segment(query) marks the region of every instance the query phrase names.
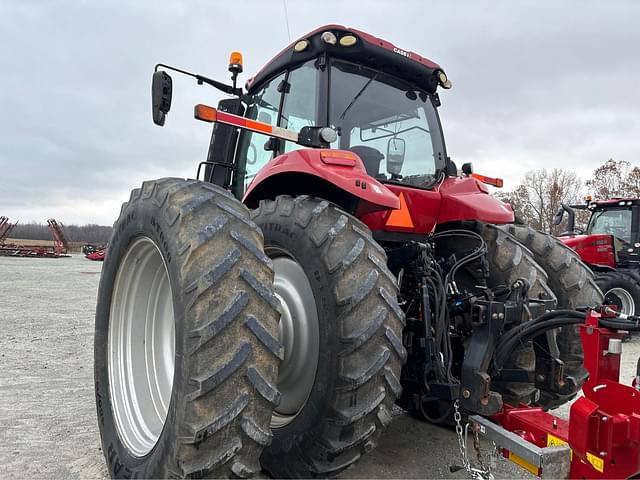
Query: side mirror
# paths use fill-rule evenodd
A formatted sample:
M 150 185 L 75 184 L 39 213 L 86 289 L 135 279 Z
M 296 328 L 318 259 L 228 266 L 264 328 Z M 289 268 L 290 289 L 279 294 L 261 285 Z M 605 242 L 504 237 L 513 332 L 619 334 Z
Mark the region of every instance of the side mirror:
M 171 107 L 172 91 L 172 78 L 164 71 L 159 70 L 154 72 L 152 82 L 152 111 L 153 121 L 156 125 L 163 126 L 165 122 L 165 118 Z
M 405 143 L 404 139 L 398 138 L 392 138 L 388 140 L 386 160 L 387 172 L 393 176 L 397 176 L 401 173 L 405 157 Z
M 561 224 L 564 213 L 564 208 L 562 207 L 560 207 L 555 215 L 553 219 L 553 225 L 560 225 L 560 222 Z
M 553 222 L 554 225 L 558 225 L 561 223 L 564 211 L 568 212 L 567 213 L 567 232 L 573 233 L 575 230 L 575 210 L 570 206 L 563 203 L 554 217 Z

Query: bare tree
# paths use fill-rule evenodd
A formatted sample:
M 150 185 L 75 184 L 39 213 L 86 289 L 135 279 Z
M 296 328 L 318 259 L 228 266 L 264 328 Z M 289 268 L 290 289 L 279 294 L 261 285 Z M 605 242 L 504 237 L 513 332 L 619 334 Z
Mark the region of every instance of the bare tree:
M 107 243 L 111 235 L 112 227 L 90 224 L 81 226 L 75 225 L 65 225 L 64 230 L 67 236 L 70 241 L 98 244 L 102 245 Z M 32 222 L 28 223 L 20 223 L 12 230 L 11 237 L 17 239 L 42 240 L 51 240 L 52 238 L 48 226 L 43 223 Z
M 593 177 L 585 182 L 595 199 L 603 200 L 615 197 L 636 196 L 640 195 L 640 169 L 637 167 L 632 168 L 630 162 L 610 158 L 607 162 L 594 170 Z
M 627 195 L 634 197 L 640 197 L 640 167 L 635 166 L 637 167 L 633 167 L 627 176 L 624 184 L 624 188 Z
M 553 219 L 562 203 L 576 203 L 581 202 L 582 192 L 582 180 L 573 172 L 561 169 L 549 170 L 543 169 L 534 171 L 527 172 L 522 182 L 512 191 L 496 195 L 501 199 L 510 203 L 516 213 L 517 219 L 539 230 L 557 234 L 564 228 L 553 225 Z

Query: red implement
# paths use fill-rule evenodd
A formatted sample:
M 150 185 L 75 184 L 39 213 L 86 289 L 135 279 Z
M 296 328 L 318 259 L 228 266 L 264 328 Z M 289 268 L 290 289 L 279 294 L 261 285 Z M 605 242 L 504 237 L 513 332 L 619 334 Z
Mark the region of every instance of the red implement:
M 631 478 L 640 474 L 640 393 L 636 388 L 619 383 L 622 333 L 599 326 L 600 313 L 591 311 L 580 329 L 584 351 L 584 363 L 590 374 L 589 380 L 583 387 L 584 396 L 576 400 L 571 407 L 569 420 L 563 420 L 540 408 L 505 406 L 504 410 L 492 419 L 502 427 L 486 435 L 495 440 L 499 437 L 505 441 L 497 440 L 504 456 L 537 475 L 547 475 L 552 471 L 556 476 L 568 474 L 569 478 Z M 557 469 L 551 456 L 555 449 L 550 447 L 570 446 L 570 463 L 567 470 Z M 528 444 L 528 451 L 540 456 L 541 462 L 522 457 L 522 444 Z M 481 420 L 480 430 L 494 430 L 491 425 Z M 525 442 L 520 443 L 506 437 L 514 433 Z
M 100 249 L 86 255 L 86 258 L 90 260 L 97 261 L 104 261 L 106 253 L 106 249 Z

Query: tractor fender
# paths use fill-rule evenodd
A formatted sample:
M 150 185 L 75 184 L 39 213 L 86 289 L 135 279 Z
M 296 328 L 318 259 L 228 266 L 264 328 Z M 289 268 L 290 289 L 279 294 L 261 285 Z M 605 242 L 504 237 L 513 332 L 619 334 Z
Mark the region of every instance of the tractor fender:
M 442 200 L 437 222 L 441 224 L 454 221 L 473 220 L 494 224 L 502 224 L 513 223 L 515 219 L 514 211 L 510 205 L 490 195 L 487 187 L 479 181 L 471 177 L 447 177 L 440 186 L 440 192 Z
M 390 209 L 398 209 L 400 205 L 398 197 L 384 185 L 368 174 L 361 159 L 355 153 L 344 150 L 316 149 L 300 149 L 277 156 L 266 164 L 252 180 L 243 198 L 243 202 L 250 208 L 255 208 L 261 199 L 273 199 L 279 195 L 310 195 L 334 202 L 350 213 L 358 215 L 374 211 Z

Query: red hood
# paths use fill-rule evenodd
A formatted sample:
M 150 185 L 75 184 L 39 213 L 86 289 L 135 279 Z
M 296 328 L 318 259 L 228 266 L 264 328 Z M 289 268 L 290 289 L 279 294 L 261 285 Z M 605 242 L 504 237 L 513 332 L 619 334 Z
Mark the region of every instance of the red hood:
M 438 219 L 438 224 L 462 220 L 477 220 L 485 222 L 498 224 L 513 223 L 514 219 L 514 213 L 510 205 L 488 194 L 488 188 L 482 183 L 472 177 L 447 177 L 439 188 L 442 196 L 442 207 Z
M 558 237 L 561 241 L 571 248 L 576 251 L 583 261 L 588 264 L 615 268 L 616 262 L 612 236 L 607 234 L 593 234 L 589 235 L 573 235 Z

